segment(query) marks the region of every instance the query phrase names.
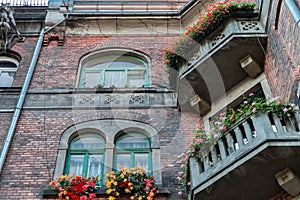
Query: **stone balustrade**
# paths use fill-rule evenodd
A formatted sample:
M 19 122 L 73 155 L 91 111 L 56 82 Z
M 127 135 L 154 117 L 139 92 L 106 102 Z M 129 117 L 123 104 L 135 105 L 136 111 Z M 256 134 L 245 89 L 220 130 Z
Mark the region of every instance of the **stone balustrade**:
M 285 119 L 279 118 L 275 113 L 257 113 L 239 122 L 225 133 L 215 144 L 208 147 L 199 152 L 199 158 L 194 158 L 190 159 L 190 169 L 192 185 L 192 189 L 196 187 L 198 192 L 206 188 L 216 181 L 224 176 L 232 170 L 238 167 L 265 149 L 270 146 L 300 146 L 300 133 L 298 128 L 300 124 L 298 115 L 295 119 Z

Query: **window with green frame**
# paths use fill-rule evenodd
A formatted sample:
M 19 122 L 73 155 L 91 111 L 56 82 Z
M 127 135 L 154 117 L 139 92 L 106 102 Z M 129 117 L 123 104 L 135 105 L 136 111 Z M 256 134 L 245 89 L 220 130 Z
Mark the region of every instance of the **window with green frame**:
M 112 51 L 112 55 L 105 55 L 94 58 L 82 63 L 81 72 L 80 74 L 79 85 L 80 88 L 89 88 L 102 87 L 106 88 L 115 87 L 119 88 L 130 87 L 149 87 L 148 72 L 148 64 L 144 60 L 139 58 L 132 55 L 122 55 L 118 54 L 114 55 Z
M 76 175 L 81 175 L 84 177 L 99 176 L 101 180 L 103 176 L 104 158 L 105 147 L 105 143 L 104 139 L 100 136 L 95 134 L 85 134 L 77 137 L 72 140 L 69 146 L 68 155 L 65 170 L 65 174 Z
M 115 169 L 122 168 L 124 167 L 129 169 L 138 166 L 145 168 L 150 174 L 152 170 L 152 157 L 149 138 L 148 138 L 142 134 L 138 133 L 131 133 L 129 134 L 125 134 L 121 136 L 116 140 L 115 151 Z

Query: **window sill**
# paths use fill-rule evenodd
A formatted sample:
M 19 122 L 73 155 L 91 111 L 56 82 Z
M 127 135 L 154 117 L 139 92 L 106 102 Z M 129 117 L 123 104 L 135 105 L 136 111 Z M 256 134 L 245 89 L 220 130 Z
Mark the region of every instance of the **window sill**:
M 44 191 L 43 189 L 43 193 L 42 197 L 45 199 L 54 199 L 58 198 L 58 191 L 53 189 L 45 189 Z M 158 187 L 159 191 L 159 193 L 155 196 L 158 197 L 167 197 L 171 194 L 170 193 L 167 189 L 167 188 L 162 187 Z M 95 193 L 97 198 L 107 198 L 110 196 L 106 194 L 106 189 L 104 188 L 100 189 L 98 189 Z M 122 194 L 121 197 L 123 196 Z M 126 196 L 125 194 L 124 196 Z
M 23 87 L 0 87 L 0 93 L 3 92 L 7 93 L 8 92 L 21 92 L 22 88 Z

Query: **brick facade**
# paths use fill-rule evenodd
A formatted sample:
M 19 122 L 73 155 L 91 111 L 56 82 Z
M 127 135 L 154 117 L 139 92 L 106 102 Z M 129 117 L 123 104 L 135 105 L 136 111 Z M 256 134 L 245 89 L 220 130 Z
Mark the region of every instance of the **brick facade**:
M 278 1 L 275 1 L 272 5 L 271 13 L 270 18 L 271 22 L 269 26 L 269 32 L 268 43 L 265 68 L 268 79 L 269 84 L 274 95 L 275 96 L 281 96 L 281 97 L 291 101 L 296 101 L 296 95 L 298 87 L 299 82 L 300 52 L 300 45 L 296 45 L 300 43 L 300 31 L 295 22 L 293 18 L 291 13 L 283 1 L 281 5 L 279 17 L 276 18 L 277 11 Z M 275 27 L 276 20 L 278 20 L 278 27 Z M 296 1 L 296 3 L 300 4 L 300 1 Z
M 48 184 L 53 178 L 56 163 L 59 144 L 63 132 L 73 125 L 94 120 L 115 119 L 134 121 L 149 125 L 159 132 L 162 180 L 163 185 L 170 193 L 169 199 L 177 200 L 188 198 L 178 196 L 176 177 L 177 173 L 180 169 L 180 165 L 176 161 L 178 155 L 184 152 L 194 137 L 193 133 L 196 128 L 203 128 L 202 118 L 196 113 L 181 112 L 178 108 L 171 107 L 161 108 L 118 108 L 104 109 L 95 107 L 95 109 L 58 109 L 54 108 L 36 109 L 28 108 L 22 110 L 6 160 L 0 179 L 0 199 L 42 199 L 43 189 L 49 188 Z M 30 91 L 38 91 L 43 92 L 77 88 L 76 81 L 78 77 L 80 59 L 90 53 L 105 49 L 113 48 L 128 49 L 140 52 L 148 56 L 151 60 L 150 67 L 151 81 L 151 88 L 169 88 L 169 78 L 164 66 L 161 51 L 172 40 L 174 36 L 113 36 L 73 35 L 66 35 L 64 46 L 58 46 L 58 41 L 52 41 L 46 46 L 42 47 L 30 86 Z M 299 82 L 300 56 L 300 46 L 295 44 L 300 44 L 300 29 L 296 27 L 292 16 L 283 2 L 279 18 L 275 19 L 278 1 L 274 1 L 271 8 L 268 35 L 268 44 L 266 52 L 265 73 L 274 96 L 279 95 L 287 100 L 295 102 Z M 27 37 L 24 43 L 16 43 L 11 50 L 21 56 L 20 64 L 13 85 L 15 87 L 22 87 L 37 41 L 37 37 Z M 0 149 L 1 151 L 10 122 L 12 114 L 0 112 Z M 290 199 L 280 195 L 272 199 Z M 278 28 L 273 28 L 276 20 L 278 20 Z M 295 1 L 300 6 L 300 0 Z
M 43 189 L 48 188 L 48 183 L 52 180 L 56 162 L 58 146 L 61 135 L 67 128 L 75 124 L 92 120 L 113 119 L 131 120 L 148 124 L 155 128 L 159 133 L 161 148 L 161 166 L 163 185 L 170 193 L 169 199 L 178 199 L 176 187 L 176 175 L 180 168 L 176 161 L 178 155 L 184 151 L 192 139 L 194 129 L 199 126 L 200 117 L 196 114 L 181 113 L 176 109 L 170 108 L 127 109 L 83 110 L 23 110 L 18 122 L 1 177 L 0 191 L 5 191 L 0 194 L 0 199 L 42 199 Z M 117 48 L 135 50 L 148 55 L 151 59 L 150 73 L 152 87 L 168 87 L 168 75 L 164 67 L 161 51 L 173 37 L 106 37 L 89 36 L 91 37 L 67 36 L 64 46 L 58 46 L 56 41 L 51 41 L 48 46 L 42 47 L 30 86 L 30 90 L 38 91 L 76 88 L 76 81 L 80 59 L 85 55 L 92 52 L 109 48 Z M 37 41 L 35 37 L 28 37 L 24 43 L 17 43 L 11 50 L 20 54 L 22 58 L 15 79 L 14 86 L 21 87 L 24 81 L 33 53 Z M 0 114 L 5 120 L 1 122 L 1 134 L 0 141 L 2 146 L 9 125 L 11 114 Z

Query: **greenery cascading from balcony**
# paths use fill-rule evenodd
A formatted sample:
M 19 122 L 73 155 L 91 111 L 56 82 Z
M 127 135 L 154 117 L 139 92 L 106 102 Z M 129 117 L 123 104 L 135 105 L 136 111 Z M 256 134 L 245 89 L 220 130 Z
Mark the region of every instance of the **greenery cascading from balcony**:
M 256 3 L 252 0 L 235 0 L 237 1 L 218 2 L 209 4 L 207 8 L 205 13 L 200 15 L 198 19 L 194 25 L 186 28 L 186 32 L 179 38 L 175 38 L 171 44 L 167 48 L 163 50 L 164 60 L 164 64 L 168 67 L 176 68 L 175 66 L 177 61 L 180 57 L 184 57 L 190 52 L 192 52 L 193 47 L 197 44 L 218 27 L 236 11 L 240 11 L 253 12 L 257 9 Z

